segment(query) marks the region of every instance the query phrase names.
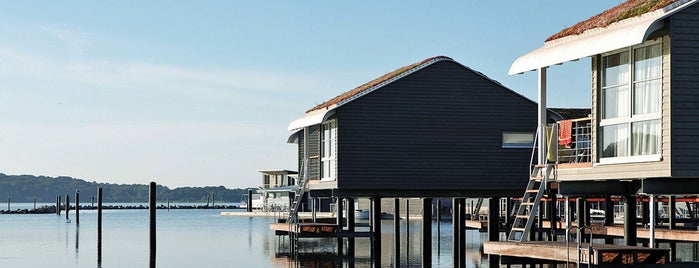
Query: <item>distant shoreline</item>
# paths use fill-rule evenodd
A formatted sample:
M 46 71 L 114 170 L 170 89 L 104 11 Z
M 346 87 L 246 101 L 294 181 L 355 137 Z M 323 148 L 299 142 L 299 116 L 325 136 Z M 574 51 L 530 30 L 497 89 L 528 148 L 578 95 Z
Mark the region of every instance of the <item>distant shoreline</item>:
M 240 205 L 170 205 L 169 207 L 163 204 L 156 206 L 156 209 L 241 209 Z M 26 209 L 4 210 L 0 210 L 0 214 L 56 214 L 56 205 L 48 206 L 44 205 L 35 209 Z M 140 204 L 141 205 L 103 205 L 102 210 L 121 210 L 144 209 L 148 209 L 148 206 Z M 98 206 L 84 205 L 86 206 L 81 205 L 79 210 L 96 210 Z M 70 206 L 70 211 L 75 211 L 75 206 Z M 65 206 L 61 206 L 62 214 L 65 210 Z

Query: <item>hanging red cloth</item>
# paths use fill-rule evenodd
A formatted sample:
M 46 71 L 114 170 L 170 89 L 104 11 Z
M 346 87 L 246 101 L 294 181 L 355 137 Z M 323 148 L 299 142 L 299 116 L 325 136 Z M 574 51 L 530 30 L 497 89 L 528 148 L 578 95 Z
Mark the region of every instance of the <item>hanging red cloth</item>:
M 563 120 L 558 122 L 558 126 L 559 144 L 562 145 L 567 145 L 571 143 L 572 143 L 572 120 Z

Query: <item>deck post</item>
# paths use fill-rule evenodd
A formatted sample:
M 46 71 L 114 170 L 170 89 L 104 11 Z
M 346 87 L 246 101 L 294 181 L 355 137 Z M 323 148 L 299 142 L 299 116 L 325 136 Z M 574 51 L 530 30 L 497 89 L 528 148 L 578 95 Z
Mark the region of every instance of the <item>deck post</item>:
M 488 228 L 488 241 L 499 241 L 499 229 L 500 225 L 499 212 L 499 197 L 491 197 L 487 199 L 488 203 L 488 216 L 487 220 Z M 499 267 L 499 255 L 489 254 L 488 257 L 489 263 L 489 267 Z
M 675 217 L 676 211 L 676 197 L 671 195 L 670 194 L 668 203 L 669 209 L 668 217 L 669 223 L 669 229 L 675 229 L 676 227 L 676 221 L 674 217 Z
M 566 228 L 565 241 L 568 242 L 570 241 L 570 233 L 567 231 L 571 229 L 570 228 L 572 223 L 572 215 L 571 210 L 570 197 L 566 196 L 565 199 L 564 210 L 565 208 L 564 214 L 565 212 Z
M 400 199 L 395 197 L 394 202 L 394 257 L 394 267 L 400 267 L 401 262 L 400 261 Z
M 648 227 L 649 221 L 650 212 L 649 203 L 645 202 L 644 201 L 642 196 L 640 199 L 642 211 L 641 213 L 642 217 L 642 225 L 644 228 Z
M 650 226 L 649 235 L 649 247 L 651 248 L 655 248 L 655 227 L 656 223 L 657 211 L 656 199 L 655 195 L 651 194 L 650 197 L 649 203 L 650 209 L 649 222 Z
M 465 197 L 460 199 L 459 220 L 460 218 L 459 225 L 459 254 L 460 258 L 459 259 L 460 267 L 465 267 L 466 255 L 465 257 L 466 239 L 466 216 L 467 212 L 466 207 L 466 201 Z
M 432 227 L 432 218 L 433 198 L 423 198 L 422 203 L 422 208 L 423 212 L 422 219 L 422 267 L 431 267 L 432 259 Z
M 614 204 L 611 199 L 611 196 L 607 195 L 609 196 L 605 196 L 605 215 L 604 226 L 613 226 L 614 222 Z M 605 244 L 614 244 L 614 239 L 612 238 L 605 238 Z
M 460 207 L 460 198 L 452 198 L 452 223 L 453 231 L 452 235 L 453 239 L 453 267 L 459 267 L 460 253 L 459 255 L 460 249 L 460 231 L 459 227 L 461 222 L 460 217 L 461 213 L 459 213 Z
M 577 228 L 578 233 L 584 225 L 585 227 L 585 215 L 584 208 L 585 210 L 584 202 L 585 202 L 584 198 L 577 197 L 579 198 L 576 198 L 576 212 L 577 218 L 576 217 Z M 579 237 L 583 238 L 582 239 L 582 241 L 585 241 L 585 237 L 584 235 Z M 581 241 L 576 241 L 579 242 Z
M 547 86 L 547 67 L 543 67 L 538 69 L 538 128 L 539 132 L 538 139 L 538 143 L 539 147 L 538 152 L 538 164 L 542 164 L 542 165 L 547 163 L 546 133 L 547 113 L 547 100 L 546 96 Z
M 612 201 L 611 200 L 611 196 L 605 196 L 605 219 L 604 226 L 612 226 L 614 222 L 614 205 Z
M 316 197 L 312 197 L 312 222 L 314 223 L 316 222 L 317 214 L 317 209 L 318 199 Z
M 347 228 L 350 233 L 353 233 L 355 230 L 355 199 L 353 198 L 347 198 L 347 210 L 346 208 L 347 213 L 346 218 L 347 216 Z M 347 250 L 347 254 L 351 260 L 352 258 L 353 260 L 355 253 L 355 239 L 351 237 L 347 238 L 348 244 Z
M 372 255 L 372 259 L 375 260 L 376 264 L 375 266 L 379 267 L 382 265 L 381 242 L 381 197 L 372 197 L 372 209 L 371 207 L 372 222 L 371 226 L 372 226 L 373 236 L 372 249 L 373 247 Z
M 635 196 L 627 195 L 624 198 L 624 244 L 630 246 L 637 246 L 637 241 L 636 210 L 636 200 Z
M 551 194 L 551 201 L 549 202 L 549 206 L 547 215 L 549 219 L 550 223 L 550 227 L 548 240 L 551 241 L 557 241 L 557 237 L 556 232 L 558 226 L 557 213 L 558 215 L 557 210 L 558 202 L 555 194 Z
M 338 232 L 342 232 L 343 230 L 343 205 L 344 199 L 340 197 L 336 198 L 336 223 L 338 227 Z M 344 240 L 342 236 L 338 236 L 337 240 L 338 258 L 341 258 L 343 254 L 343 244 Z

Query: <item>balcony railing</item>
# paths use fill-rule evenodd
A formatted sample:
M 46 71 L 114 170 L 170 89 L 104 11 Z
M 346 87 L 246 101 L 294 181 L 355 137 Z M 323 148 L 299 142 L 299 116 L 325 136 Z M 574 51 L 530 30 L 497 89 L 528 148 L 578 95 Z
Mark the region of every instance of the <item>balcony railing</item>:
M 591 117 L 568 120 L 563 120 L 554 124 L 550 127 L 549 146 L 549 161 L 560 163 L 587 163 L 591 162 L 591 146 L 592 142 L 591 129 Z

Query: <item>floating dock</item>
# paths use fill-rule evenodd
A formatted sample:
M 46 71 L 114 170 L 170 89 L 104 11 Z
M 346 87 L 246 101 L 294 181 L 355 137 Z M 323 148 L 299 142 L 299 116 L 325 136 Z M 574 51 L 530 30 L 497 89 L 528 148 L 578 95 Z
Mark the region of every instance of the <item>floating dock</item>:
M 501 255 L 501 264 L 511 264 L 532 263 L 535 259 L 539 264 L 542 260 L 560 263 L 574 263 L 589 264 L 597 266 L 604 265 L 610 266 L 625 265 L 654 264 L 664 264 L 668 262 L 669 254 L 669 249 L 663 249 L 640 247 L 605 244 L 593 244 L 590 250 L 588 243 L 582 244 L 578 260 L 577 243 L 539 241 L 525 242 L 514 242 L 494 241 L 492 242 L 484 242 L 484 254 Z

